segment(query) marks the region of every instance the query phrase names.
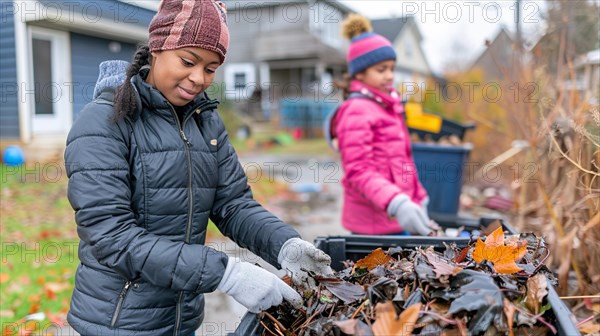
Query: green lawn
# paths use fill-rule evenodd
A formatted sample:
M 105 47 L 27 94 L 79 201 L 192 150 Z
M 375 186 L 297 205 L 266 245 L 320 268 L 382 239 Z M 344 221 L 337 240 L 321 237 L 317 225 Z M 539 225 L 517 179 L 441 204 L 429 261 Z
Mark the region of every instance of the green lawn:
M 239 140 L 232 140 L 232 143 L 237 152 L 242 155 L 251 153 L 282 154 L 289 155 L 312 156 L 319 156 L 323 155 L 330 156 L 334 156 L 337 154 L 328 145 L 323 138 L 294 140 L 290 143 L 279 144 L 272 141 L 274 136 L 261 135 L 255 138 L 243 141 Z
M 50 334 L 52 324 L 64 326 L 74 282 L 74 273 L 79 262 L 77 255 L 78 238 L 72 210 L 67 199 L 67 179 L 63 166 L 52 163 L 35 166 L 21 167 L 8 167 L 0 164 L 0 243 L 2 247 L 0 251 L 0 321 L 2 325 L 2 335 L 15 335 L 22 334 L 26 331 L 34 331 L 39 334 Z M 266 179 L 261 179 L 256 183 L 251 183 L 255 198 L 262 203 L 286 191 L 286 186 L 276 183 L 271 183 Z M 221 234 L 211 222 L 208 229 L 208 239 L 218 238 Z M 42 321 L 24 321 L 25 316 L 36 313 L 45 313 Z
M 2 196 L 0 204 L 0 267 L 0 317 L 3 328 L 3 335 L 19 334 L 25 331 L 48 331 L 51 323 L 63 325 L 69 305 L 74 278 L 73 274 L 78 263 L 77 252 L 77 239 L 72 210 L 66 198 L 66 180 L 64 168 L 60 164 L 49 163 L 23 167 L 14 167 L 0 166 L 0 191 Z M 23 321 L 26 315 L 43 312 L 46 316 L 40 321 Z

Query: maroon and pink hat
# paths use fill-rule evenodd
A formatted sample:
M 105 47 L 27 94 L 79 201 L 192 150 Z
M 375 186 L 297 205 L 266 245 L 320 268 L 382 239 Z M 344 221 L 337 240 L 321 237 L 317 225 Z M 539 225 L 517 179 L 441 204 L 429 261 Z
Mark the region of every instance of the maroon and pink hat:
M 229 33 L 226 21 L 226 9 L 224 4 L 219 1 L 209 0 L 162 0 L 157 11 L 149 26 L 149 48 L 151 52 L 156 51 L 178 49 L 184 47 L 197 47 L 215 52 L 219 55 L 221 64 L 224 62 L 229 42 Z

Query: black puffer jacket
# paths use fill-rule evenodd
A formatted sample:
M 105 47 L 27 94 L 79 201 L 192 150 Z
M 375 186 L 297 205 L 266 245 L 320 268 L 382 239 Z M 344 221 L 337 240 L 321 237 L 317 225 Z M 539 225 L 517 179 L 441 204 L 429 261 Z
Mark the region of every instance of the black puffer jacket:
M 203 319 L 204 299 L 202 293 L 214 291 L 221 279 L 228 260 L 225 254 L 204 245 L 208 218 L 212 220 L 224 234 L 241 246 L 249 249 L 270 263 L 277 266 L 277 256 L 282 244 L 298 234 L 254 201 L 247 180 L 216 109 L 217 102 L 203 95 L 183 108 L 183 123 L 177 119 L 173 108 L 160 93 L 144 81 L 147 69 L 131 80 L 138 93 L 138 109 L 134 117 L 113 122 L 113 90 L 107 89 L 83 109 L 68 136 L 65 158 L 69 180 L 68 197 L 75 211 L 78 233 L 80 238 L 79 255 L 80 260 L 68 320 L 74 329 L 84 335 L 171 335 L 190 334 L 199 327 Z

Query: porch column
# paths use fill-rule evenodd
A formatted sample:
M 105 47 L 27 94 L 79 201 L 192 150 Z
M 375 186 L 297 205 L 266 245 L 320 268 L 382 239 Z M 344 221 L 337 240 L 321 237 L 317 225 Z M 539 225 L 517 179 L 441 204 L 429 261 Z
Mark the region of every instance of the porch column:
M 270 120 L 271 113 L 272 99 L 270 87 L 271 87 L 270 70 L 269 64 L 265 62 L 261 62 L 259 65 L 259 77 L 261 92 L 261 108 L 264 120 Z

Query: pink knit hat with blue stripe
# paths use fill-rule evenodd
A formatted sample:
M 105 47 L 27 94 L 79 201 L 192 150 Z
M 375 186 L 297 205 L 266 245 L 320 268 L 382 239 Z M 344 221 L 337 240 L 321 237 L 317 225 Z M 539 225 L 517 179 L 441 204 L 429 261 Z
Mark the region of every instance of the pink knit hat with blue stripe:
M 347 53 L 348 70 L 351 77 L 373 65 L 386 60 L 396 60 L 396 53 L 389 40 L 382 36 L 372 32 L 372 28 L 369 20 L 362 16 L 355 14 L 351 14 L 343 23 L 343 33 L 346 38 L 351 39 L 351 44 Z

